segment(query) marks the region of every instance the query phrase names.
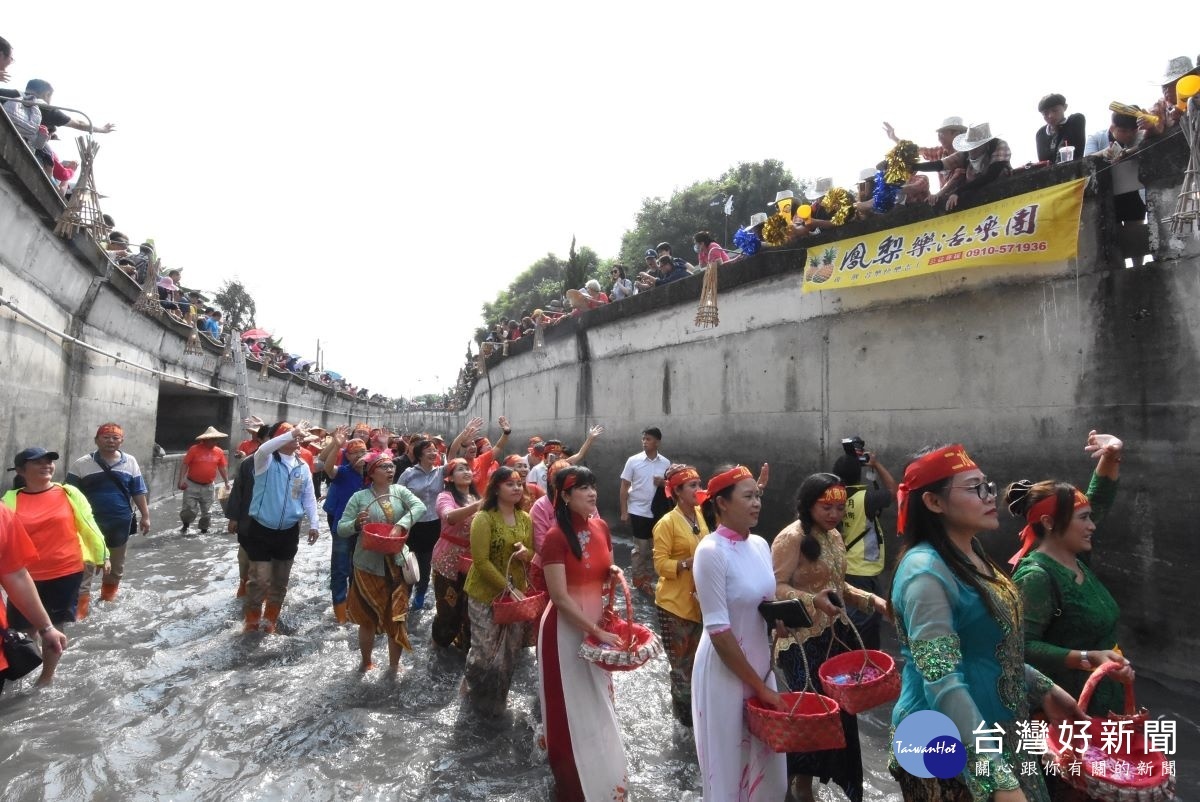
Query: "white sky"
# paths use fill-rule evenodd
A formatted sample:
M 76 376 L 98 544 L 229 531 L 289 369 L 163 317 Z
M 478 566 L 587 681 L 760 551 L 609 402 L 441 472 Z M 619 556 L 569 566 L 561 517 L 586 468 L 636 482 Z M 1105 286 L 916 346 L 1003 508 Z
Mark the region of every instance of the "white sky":
M 1056 90 L 1088 118 L 1088 133 L 1107 127 L 1110 100 L 1147 105 L 1159 96 L 1158 81 L 1170 56 L 1196 57 L 1200 44 L 1179 3 L 1089 4 L 1060 8 L 1041 2 L 978 4 L 619 2 L 316 3 L 213 0 L 205 3 L 5 3 L 0 33 L 14 45 L 13 88 L 36 76 L 55 85 L 54 102 L 86 110 L 98 124 L 112 120 L 119 130 L 101 137 L 96 176 L 108 210 L 134 242 L 154 236 L 165 265 L 184 268 L 184 284 L 214 291 L 226 278 L 239 277 L 258 301 L 258 323 L 282 337 L 287 350 L 313 356 L 320 337 L 327 367 L 372 390 L 395 396 L 439 391 L 454 381 L 483 303 L 547 251 L 565 255 L 573 234 L 604 257 L 614 256 L 644 197 L 662 196 L 742 162 L 778 158 L 799 178 L 829 175 L 846 187 L 890 148 L 879 121 L 892 121 L 899 135 L 932 146 L 935 129 L 948 114 L 985 122 L 1011 145 L 1015 165 L 1033 160 L 1038 98 Z M 739 206 L 730 227 L 750 216 Z

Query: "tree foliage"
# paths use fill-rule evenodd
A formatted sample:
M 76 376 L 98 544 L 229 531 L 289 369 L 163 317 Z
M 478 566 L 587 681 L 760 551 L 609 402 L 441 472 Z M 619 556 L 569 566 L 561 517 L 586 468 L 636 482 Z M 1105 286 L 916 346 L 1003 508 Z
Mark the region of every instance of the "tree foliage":
M 675 193 L 669 198 L 646 198 L 636 216 L 634 227 L 623 234 L 620 259 L 627 267 L 642 271 L 644 251 L 664 241 L 672 244 L 673 254 L 691 261 L 693 236 L 697 231 L 707 230 L 726 246 L 739 225 L 744 225 L 755 212 L 774 212 L 773 202 L 777 191 L 789 189 L 799 196 L 806 187 L 805 182 L 798 182 L 779 160 L 767 160 L 756 163 L 740 163 L 715 179 L 699 181 Z M 732 215 L 726 220 L 723 207 L 730 194 L 734 198 Z
M 212 302 L 224 312 L 225 326 L 230 329 L 247 330 L 256 327 L 255 317 L 256 311 L 256 304 L 241 282 L 235 279 L 225 281 L 221 288 L 215 295 Z
M 627 267 L 631 276 L 643 269 L 643 252 L 662 241 L 671 242 L 675 254 L 691 261 L 693 234 L 705 228 L 726 245 L 739 225 L 745 224 L 753 213 L 761 211 L 774 212 L 773 202 L 777 191 L 790 189 L 799 197 L 806 185 L 796 180 L 779 160 L 766 160 L 762 162 L 737 164 L 715 179 L 696 182 L 666 199 L 650 198 L 644 199 L 633 228 L 625 232 L 617 259 L 602 259 L 588 246 L 577 247 L 573 236 L 566 261 L 550 253 L 524 270 L 494 300 L 483 305 L 484 326 L 476 330 L 476 341 L 483 341 L 491 324 L 520 319 L 537 308 L 546 308 L 553 299 L 562 299 L 566 289 L 583 287 L 589 279 L 596 278 L 606 292 L 610 289 L 609 268 L 619 261 Z M 724 204 L 729 195 L 734 196 L 733 213 L 727 222 L 724 213 Z
M 590 278 L 599 276 L 603 266 L 598 254 L 588 246 L 580 246 L 577 251 L 573 237 L 568 260 L 565 261 L 551 252 L 528 267 L 505 289 L 498 293 L 494 300 L 483 305 L 483 317 L 486 325 L 520 319 L 537 308 L 546 308 L 552 300 L 562 299 L 566 289 L 581 287 Z M 486 327 L 477 331 L 477 341 L 486 335 Z

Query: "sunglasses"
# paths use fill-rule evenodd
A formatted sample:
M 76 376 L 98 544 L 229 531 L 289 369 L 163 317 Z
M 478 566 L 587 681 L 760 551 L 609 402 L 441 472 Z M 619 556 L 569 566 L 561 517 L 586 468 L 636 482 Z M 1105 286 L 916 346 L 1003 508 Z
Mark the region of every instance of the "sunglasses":
M 995 482 L 985 480 L 979 483 L 971 485 L 951 486 L 951 490 L 956 489 L 974 492 L 982 502 L 997 495 L 997 486 Z

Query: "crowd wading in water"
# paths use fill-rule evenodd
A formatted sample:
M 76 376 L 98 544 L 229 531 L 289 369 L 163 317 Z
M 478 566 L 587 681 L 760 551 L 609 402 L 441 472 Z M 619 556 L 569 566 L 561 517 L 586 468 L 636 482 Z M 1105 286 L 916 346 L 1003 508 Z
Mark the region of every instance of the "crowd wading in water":
M 654 617 L 667 656 L 637 669 L 666 673 L 670 708 L 681 733 L 693 732 L 700 784 L 705 800 L 812 800 L 814 779 L 838 786 L 852 802 L 863 799 L 863 766 L 855 714 L 842 709 L 836 716 L 842 747 L 815 751 L 780 746 L 753 726 L 749 700 L 792 728 L 805 726 L 794 710 L 794 691 L 834 692 L 819 671 L 827 661 L 858 648 L 859 631 L 848 611 L 895 626 L 902 659 L 892 725 L 919 711 L 938 710 L 968 735 L 983 721 L 1007 732 L 997 753 L 978 753 L 967 736 L 968 766 L 957 777 L 915 777 L 893 759 L 890 769 L 905 800 L 1074 800 L 1078 792 L 1065 782 L 1020 770 L 1019 723 L 1037 714 L 1054 724 L 1119 710 L 1135 670 L 1116 644 L 1117 605 L 1088 565 L 1096 523 L 1115 501 L 1123 442 L 1092 430 L 1083 449 L 1098 461 L 1086 492 L 1054 480 L 1012 482 L 1002 494 L 1006 507 L 1025 520 L 1012 578 L 983 551 L 977 536 L 997 528 L 998 489 L 960 444 L 924 449 L 909 463 L 898 486 L 885 469 L 877 472 L 895 491 L 902 544 L 890 590 L 883 595 L 850 583 L 848 548 L 839 529 L 853 500 L 871 517 L 888 503 L 846 462 L 802 481 L 796 493 L 796 520 L 768 542 L 755 533 L 766 477 L 739 465 L 720 466 L 706 482 L 692 465 L 669 464 L 657 475 L 659 429 L 647 426 L 642 448 L 618 479 L 628 512 L 660 488 L 672 506 L 651 522 Z M 536 665 L 538 736 L 560 800 L 626 799 L 630 773 L 610 666 L 584 658 L 586 641 L 617 652 L 631 647 L 607 610 L 625 575 L 613 559 L 612 533 L 597 509 L 602 481 L 561 440 L 532 436 L 524 454 L 504 454 L 513 427 L 501 416 L 501 435 L 493 447 L 475 418 L 450 442 L 431 432 L 400 437 L 342 426 L 315 436 L 305 422 L 253 423 L 226 507 L 229 531 L 239 536 L 239 588 L 246 634 L 274 635 L 304 526 L 316 544 L 317 499 L 308 465 L 296 455 L 304 444 L 315 447 L 329 483 L 323 507 L 332 527 L 330 626 L 357 624 L 361 672 L 373 672 L 376 640 L 386 638 L 389 671 L 402 671 L 413 611 L 426 608 L 420 583 L 433 582 L 432 648 L 461 656 L 463 707 L 486 720 L 502 721 L 514 672 L 526 660 Z M 145 488 L 136 460 L 120 451 L 123 429 L 111 421 L 96 429 L 97 451 L 72 463 L 68 485 L 53 482 L 58 454 L 33 445 L 13 457 L 14 484 L 0 507 L 0 578 L 7 602 L 0 624 L 27 634 L 42 656 L 38 686 L 53 681 L 68 640 L 60 628 L 88 616 L 91 577 L 103 572 L 101 600 L 92 617 L 115 605 L 128 537 L 149 527 Z M 782 603 L 801 605 L 803 625 L 786 627 L 759 608 Z M 1085 712 L 1075 702 L 1093 670 L 1111 664 Z M 544 467 L 548 493 L 533 489 L 529 460 Z M 211 510 L 193 493 L 187 503 L 193 517 L 207 522 Z M 861 444 L 846 455 L 865 465 L 880 466 Z M 516 599 L 527 613 L 516 620 L 499 606 Z M 857 565 L 877 559 L 883 541 L 875 541 Z M 879 520 L 855 527 L 883 536 Z M 412 539 L 421 530 L 436 528 L 437 538 Z M 604 430 L 594 426 L 584 442 L 589 446 Z M 397 480 L 397 462 L 410 465 Z

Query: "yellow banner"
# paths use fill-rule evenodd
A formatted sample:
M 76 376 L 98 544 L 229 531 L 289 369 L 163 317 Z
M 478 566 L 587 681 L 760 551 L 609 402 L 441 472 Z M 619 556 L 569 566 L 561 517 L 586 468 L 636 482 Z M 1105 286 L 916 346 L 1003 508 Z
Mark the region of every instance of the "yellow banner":
M 856 287 L 949 270 L 1063 260 L 1076 257 L 1085 178 L 921 222 L 809 249 L 803 287 L 805 293 Z

